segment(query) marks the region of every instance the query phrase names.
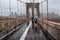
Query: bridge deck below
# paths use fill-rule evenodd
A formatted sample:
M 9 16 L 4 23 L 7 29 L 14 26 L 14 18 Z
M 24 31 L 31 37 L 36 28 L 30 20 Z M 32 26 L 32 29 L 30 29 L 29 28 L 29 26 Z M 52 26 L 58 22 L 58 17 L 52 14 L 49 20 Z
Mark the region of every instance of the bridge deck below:
M 30 28 L 25 39 L 26 40 L 46 40 L 46 39 L 41 30 L 34 31 L 31 26 Z

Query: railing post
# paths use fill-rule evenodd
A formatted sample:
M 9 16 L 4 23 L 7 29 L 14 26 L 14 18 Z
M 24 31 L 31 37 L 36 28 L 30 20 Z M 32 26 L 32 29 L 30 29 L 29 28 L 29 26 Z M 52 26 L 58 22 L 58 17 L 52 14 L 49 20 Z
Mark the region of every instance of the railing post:
M 2 23 L 2 27 L 4 27 L 4 24 L 6 23 Z
M 57 29 L 57 40 L 59 40 L 59 29 Z

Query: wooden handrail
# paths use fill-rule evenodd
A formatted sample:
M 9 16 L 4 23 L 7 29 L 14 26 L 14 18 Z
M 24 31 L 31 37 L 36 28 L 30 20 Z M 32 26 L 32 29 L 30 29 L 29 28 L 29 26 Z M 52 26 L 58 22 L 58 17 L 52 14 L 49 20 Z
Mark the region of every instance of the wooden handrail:
M 39 19 L 38 19 L 40 22 L 48 25 L 52 27 L 56 27 L 55 28 L 60 30 L 60 23 L 58 23 L 50 21 Z

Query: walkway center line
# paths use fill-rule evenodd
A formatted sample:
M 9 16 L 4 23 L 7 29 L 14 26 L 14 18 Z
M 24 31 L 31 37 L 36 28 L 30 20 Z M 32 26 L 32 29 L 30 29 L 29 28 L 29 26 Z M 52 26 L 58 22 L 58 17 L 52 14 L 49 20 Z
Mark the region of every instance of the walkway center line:
M 32 24 L 32 23 L 31 21 L 23 34 L 20 39 L 20 40 L 24 40 L 28 32 L 28 31 Z

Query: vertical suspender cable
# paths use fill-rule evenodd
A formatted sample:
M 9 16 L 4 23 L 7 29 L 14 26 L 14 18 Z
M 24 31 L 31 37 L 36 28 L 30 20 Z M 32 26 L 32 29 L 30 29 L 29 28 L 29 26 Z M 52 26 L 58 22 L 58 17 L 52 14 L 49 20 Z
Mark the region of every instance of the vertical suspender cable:
M 48 30 L 48 0 L 46 0 L 47 4 L 47 32 Z M 47 35 L 47 40 L 48 40 L 48 32 L 46 33 Z
M 17 14 L 19 14 L 19 5 L 17 0 Z M 17 24 L 18 20 L 17 18 L 18 18 L 16 14 L 16 22 Z
M 20 12 L 21 8 L 21 3 L 19 1 L 19 13 L 21 17 L 21 10 Z
M 48 14 L 48 0 L 47 1 L 47 21 L 49 17 Z
M 23 8 L 22 10 L 23 5 L 22 3 L 21 7 L 21 11 L 22 9 L 21 14 L 21 18 L 23 18 L 23 13 L 22 15 L 23 11 Z
M 42 26 L 43 24 L 43 3 L 42 3 L 41 4 L 41 8 L 42 20 Z M 41 0 L 41 2 L 43 1 Z
M 9 9 L 10 17 L 11 19 L 11 0 L 9 0 Z
M 1 0 L 0 1 L 0 13 L 3 13 L 1 12 L 2 8 L 2 6 L 1 3 L 2 5 Z
M 60 33 L 59 32 L 60 30 L 56 28 L 57 29 L 56 33 L 57 31 L 57 40 L 60 40 L 60 35 L 59 37 Z M 58 13 L 58 9 L 56 7 L 58 5 L 55 5 L 55 9 L 56 14 L 54 15 L 58 14 L 57 11 Z M 57 19 L 58 16 L 55 17 L 55 22 L 56 22 L 60 19 Z M 54 26 L 57 27 L 57 25 Z M 55 3 L 57 3 L 56 1 Z
M 17 14 L 19 14 L 19 2 L 17 0 Z
M 58 5 L 55 6 L 56 14 L 57 15 L 57 10 L 56 6 Z M 55 22 L 57 22 L 57 16 L 56 16 L 55 20 L 56 18 Z M 57 3 L 56 1 L 55 3 Z
M 31 0 L 30 1 L 31 3 Z
M 6 8 L 7 3 L 6 5 L 7 1 L 8 0 L 5 0 L 3 1 L 4 9 L 1 9 L 5 12 L 2 12 L 6 14 L 8 10 L 7 6 Z
M 40 17 L 41 12 L 40 14 L 41 11 L 40 10 L 40 2 L 39 4 L 40 0 L 37 1 L 37 2 L 39 6 L 39 19 Z
M 47 25 L 48 23 L 48 17 L 49 19 L 48 12 L 48 0 L 46 0 L 47 4 Z M 47 26 L 47 31 L 48 29 L 48 24 Z
M 22 10 L 23 4 L 21 4 L 21 12 L 23 9 Z M 17 0 L 20 2 L 25 4 L 25 2 Z M 21 19 L 22 17 L 22 11 L 21 13 Z
M 8 3 L 6 9 L 6 15 L 8 11 Z M 6 4 L 7 2 L 7 0 L 6 0 Z
M 2 13 L 3 15 L 5 8 L 4 10 L 5 6 L 5 2 L 6 1 L 2 0 L 4 2 L 0 2 L 3 3 L 2 7 L 4 4 L 4 8 L 2 8 Z
M 9 0 L 9 14 L 10 12 L 9 24 L 11 23 L 11 0 Z M 11 30 L 11 27 L 10 28 Z
M 4 11 L 3 14 L 5 12 L 6 8 L 5 10 L 5 1 L 3 0 L 3 5 L 4 7 L 2 11 Z
M 20 8 L 21 11 L 21 15 L 20 13 L 22 19 L 22 3 L 20 1 L 21 5 L 21 10 Z
M 20 15 L 22 19 L 22 2 L 21 4 L 21 9 L 20 7 L 21 13 Z
M 31 0 L 29 1 L 32 2 Z
M 25 3 L 22 3 L 22 18 L 24 18 L 24 13 L 23 15 L 24 11 L 24 8 L 23 7 Z
M 43 2 L 42 4 L 41 2 L 41 6 L 42 16 L 42 20 L 43 18 Z M 42 0 L 40 1 L 42 2 Z

